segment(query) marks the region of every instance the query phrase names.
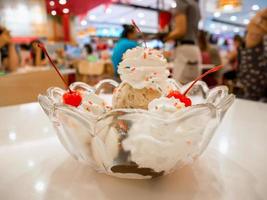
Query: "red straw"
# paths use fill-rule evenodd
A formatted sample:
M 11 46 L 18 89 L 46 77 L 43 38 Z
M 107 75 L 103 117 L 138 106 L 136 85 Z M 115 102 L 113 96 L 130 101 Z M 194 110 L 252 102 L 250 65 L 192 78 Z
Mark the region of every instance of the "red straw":
M 53 62 L 48 53 L 45 47 L 44 48 L 44 44 L 40 43 L 38 43 L 38 47 L 42 49 L 48 58 L 51 64 L 58 74 L 64 83 L 66 87 L 67 87 L 70 92 L 72 92 L 67 83 L 58 69 Z
M 142 34 L 143 41 L 145 45 L 145 48 L 147 48 L 147 46 L 144 34 L 137 25 L 133 19 L 132 20 L 132 24 L 136 29 L 138 32 Z
M 211 73 L 215 72 L 219 70 L 224 66 L 220 65 L 218 66 L 217 66 L 209 70 L 203 74 L 199 76 L 199 77 L 194 80 L 194 81 L 184 93 L 183 95 L 185 96 L 195 84 L 196 82 L 200 80 L 207 75 Z

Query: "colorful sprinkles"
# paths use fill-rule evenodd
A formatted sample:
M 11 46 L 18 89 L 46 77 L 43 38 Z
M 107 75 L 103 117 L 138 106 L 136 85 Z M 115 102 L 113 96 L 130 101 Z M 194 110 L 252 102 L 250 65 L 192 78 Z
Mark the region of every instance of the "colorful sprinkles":
M 132 68 L 131 69 L 132 72 L 136 70 L 136 68 L 134 67 Z
M 144 59 L 148 58 L 147 57 L 147 55 L 145 51 L 144 53 Z
M 190 144 L 191 146 L 192 142 L 191 140 L 187 140 L 186 142 L 189 146 Z

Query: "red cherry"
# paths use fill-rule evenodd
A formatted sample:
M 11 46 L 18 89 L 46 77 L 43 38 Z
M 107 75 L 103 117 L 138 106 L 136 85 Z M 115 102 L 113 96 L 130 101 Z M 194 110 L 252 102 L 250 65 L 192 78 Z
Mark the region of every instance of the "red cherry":
M 191 99 L 185 96 L 182 97 L 185 97 L 181 100 L 185 105 L 187 107 L 192 105 L 192 103 Z
M 179 99 L 182 95 L 179 91 L 175 90 L 177 91 L 172 90 L 167 96 L 167 98 L 169 98 L 173 97 L 177 99 Z
M 173 98 L 178 99 L 183 103 L 184 103 L 186 107 L 191 106 L 192 104 L 191 99 L 185 96 L 178 91 L 171 91 L 167 96 L 167 98 L 175 97 Z
M 54 68 L 68 89 L 69 91 L 64 94 L 63 97 L 63 102 L 66 104 L 77 107 L 81 104 L 82 98 L 79 92 L 75 91 L 73 91 L 69 88 L 68 84 L 60 72 L 57 68 L 52 60 L 43 44 L 39 43 L 38 46 L 39 47 L 41 48 L 47 57 L 51 64 Z
M 81 104 L 82 100 L 81 94 L 79 92 L 75 91 L 69 91 L 65 93 L 64 93 L 63 97 L 63 101 L 64 103 L 72 106 L 77 107 Z
M 191 89 L 195 84 L 196 82 L 200 80 L 204 77 L 209 74 L 217 71 L 221 69 L 224 66 L 217 66 L 209 70 L 195 79 L 192 84 L 188 87 L 186 91 L 182 94 L 178 91 L 172 91 L 166 96 L 169 98 L 173 97 L 180 100 L 180 101 L 184 103 L 186 107 L 191 106 L 192 104 L 191 99 L 187 97 L 186 96 L 186 95 Z

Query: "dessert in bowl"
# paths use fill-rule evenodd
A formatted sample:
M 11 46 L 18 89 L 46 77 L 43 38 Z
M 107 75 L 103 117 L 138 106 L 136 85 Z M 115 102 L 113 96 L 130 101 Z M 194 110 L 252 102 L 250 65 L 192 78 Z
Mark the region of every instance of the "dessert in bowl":
M 227 87 L 221 85 L 210 90 L 205 83 L 196 79 L 193 84 L 181 85 L 172 79 L 168 78 L 168 71 L 166 67 L 166 61 L 159 51 L 147 48 L 137 47 L 126 52 L 119 66 L 119 72 L 122 82 L 118 83 L 113 80 L 103 80 L 93 87 L 81 82 L 75 82 L 69 86 L 69 92 L 56 87 L 48 89 L 46 95 L 39 95 L 38 99 L 43 109 L 53 123 L 59 139 L 68 152 L 76 159 L 87 164 L 99 172 L 123 178 L 144 179 L 153 178 L 170 173 L 174 170 L 192 162 L 205 150 L 224 114 L 234 101 L 234 95 L 228 93 Z M 107 101 L 99 93 L 106 83 L 115 87 L 112 98 L 112 103 Z

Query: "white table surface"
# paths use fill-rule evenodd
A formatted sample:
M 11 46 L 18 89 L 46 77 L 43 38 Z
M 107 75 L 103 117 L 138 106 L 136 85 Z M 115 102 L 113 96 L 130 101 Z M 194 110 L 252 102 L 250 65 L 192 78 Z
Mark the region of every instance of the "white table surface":
M 237 100 L 228 112 L 206 151 L 196 162 L 179 170 L 168 176 L 153 180 L 124 180 L 97 173 L 89 168 L 70 157 L 58 140 L 50 123 L 38 104 L 34 103 L 0 108 L 0 200 L 7 200 L 77 200 L 89 199 L 98 200 L 129 200 L 133 199 L 142 200 L 175 200 L 179 199 L 184 200 L 200 199 L 207 200 L 229 199 L 234 200 L 260 200 L 267 199 L 267 124 L 267 104 L 253 102 L 241 100 Z

